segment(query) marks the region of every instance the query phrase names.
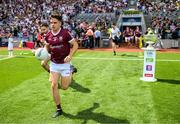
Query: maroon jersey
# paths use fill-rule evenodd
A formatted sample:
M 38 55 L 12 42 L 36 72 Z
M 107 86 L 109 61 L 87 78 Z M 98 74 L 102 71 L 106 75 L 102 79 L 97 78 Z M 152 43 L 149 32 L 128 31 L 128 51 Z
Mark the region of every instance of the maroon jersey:
M 69 55 L 70 51 L 70 45 L 69 41 L 73 38 L 72 37 L 67 29 L 62 29 L 57 33 L 55 34 L 51 32 L 47 33 L 45 40 L 46 40 L 50 47 L 51 61 L 55 63 L 60 64 L 64 63 L 64 58 Z
M 127 37 L 131 36 L 131 32 L 129 31 L 124 30 L 126 31 L 123 32 L 125 37 Z
M 140 37 L 141 36 L 141 32 L 137 30 L 134 31 L 136 32 L 134 32 L 136 37 Z

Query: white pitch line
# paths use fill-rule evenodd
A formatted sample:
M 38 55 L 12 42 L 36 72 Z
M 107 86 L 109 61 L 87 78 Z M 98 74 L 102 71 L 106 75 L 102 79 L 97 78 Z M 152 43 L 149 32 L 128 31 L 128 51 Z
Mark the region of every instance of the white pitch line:
M 144 59 L 128 58 L 103 58 L 89 57 L 73 57 L 73 59 L 77 59 L 86 60 L 115 60 L 120 61 L 118 60 L 123 60 L 130 61 L 128 60 L 133 61 L 143 61 Z M 176 60 L 162 59 L 158 59 L 155 61 L 161 61 L 174 62 L 180 62 L 180 60 Z
M 118 60 L 116 61 L 121 60 L 126 60 L 137 61 L 141 61 L 144 59 L 136 59 L 130 58 L 132 59 L 126 58 L 128 59 L 124 58 L 104 58 L 90 57 L 73 57 L 73 59 L 77 59 L 88 60 Z
M 0 55 L 0 57 L 3 56 L 9 56 L 7 55 Z
M 115 61 L 122 61 L 120 60 L 127 61 L 144 61 L 143 57 L 142 59 L 138 58 L 140 59 L 136 58 L 104 58 L 90 57 L 73 57 L 73 59 L 82 60 L 105 60 L 109 61 L 107 60 L 112 61 L 110 60 Z M 180 62 L 180 60 L 176 60 L 166 59 L 156 59 L 156 61 L 159 61 L 162 62 L 160 61 L 165 62 Z M 31 58 L 35 58 L 35 56 L 15 56 L 11 57 L 8 57 L 0 59 L 0 60 L 4 60 L 16 57 L 24 57 Z
M 12 57 L 7 57 L 0 59 L 0 61 L 9 59 L 14 58 L 14 56 Z

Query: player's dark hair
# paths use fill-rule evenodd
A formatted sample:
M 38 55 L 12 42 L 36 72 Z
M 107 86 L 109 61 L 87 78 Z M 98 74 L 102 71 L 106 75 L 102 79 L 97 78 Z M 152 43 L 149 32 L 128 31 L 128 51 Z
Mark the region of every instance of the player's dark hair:
M 42 22 L 41 27 L 49 27 L 47 23 L 43 23 Z
M 51 14 L 51 18 L 54 18 L 61 22 L 61 28 L 63 28 L 63 22 L 62 15 L 58 12 L 60 11 L 53 11 Z
M 113 21 L 112 25 L 116 26 L 116 23 L 114 22 Z
M 54 18 L 60 21 L 61 23 L 62 21 L 62 17 L 58 11 L 53 11 L 51 14 L 51 18 Z

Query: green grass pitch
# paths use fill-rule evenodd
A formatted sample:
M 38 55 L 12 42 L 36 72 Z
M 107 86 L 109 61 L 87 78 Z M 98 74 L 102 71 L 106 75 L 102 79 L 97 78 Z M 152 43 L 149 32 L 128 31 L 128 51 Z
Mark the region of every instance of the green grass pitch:
M 78 73 L 74 75 L 75 82 L 71 85 L 67 91 L 60 90 L 60 93 L 62 101 L 62 107 L 64 111 L 63 115 L 54 119 L 50 117 L 55 110 L 55 106 L 51 95 L 50 84 L 48 81 L 48 73 L 44 71 L 40 65 L 40 61 L 36 60 L 32 55 L 31 51 L 25 51 L 21 54 L 22 51 L 14 51 L 15 57 L 11 58 L 7 58 L 7 50 L 0 50 L 0 123 L 4 123 L 43 124 L 49 123 L 58 124 L 75 124 L 86 123 L 90 124 L 103 123 L 116 123 L 139 124 L 180 124 L 180 54 L 174 53 L 161 53 L 157 52 L 156 73 L 157 82 L 143 82 L 138 79 L 142 76 L 143 64 L 143 58 L 139 57 L 144 53 L 135 52 L 131 53 L 127 52 L 118 52 L 117 56 L 113 56 L 111 52 L 101 51 L 78 51 L 75 55 L 72 61 L 74 65 L 78 68 Z

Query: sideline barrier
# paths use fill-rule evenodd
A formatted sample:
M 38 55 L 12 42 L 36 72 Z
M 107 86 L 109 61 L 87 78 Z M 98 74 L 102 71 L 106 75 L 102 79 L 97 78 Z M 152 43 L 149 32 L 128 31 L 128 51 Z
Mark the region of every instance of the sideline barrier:
M 33 49 L 34 47 L 34 42 L 30 41 L 29 41 L 27 42 L 26 43 L 26 47 L 29 47 L 27 48 Z

